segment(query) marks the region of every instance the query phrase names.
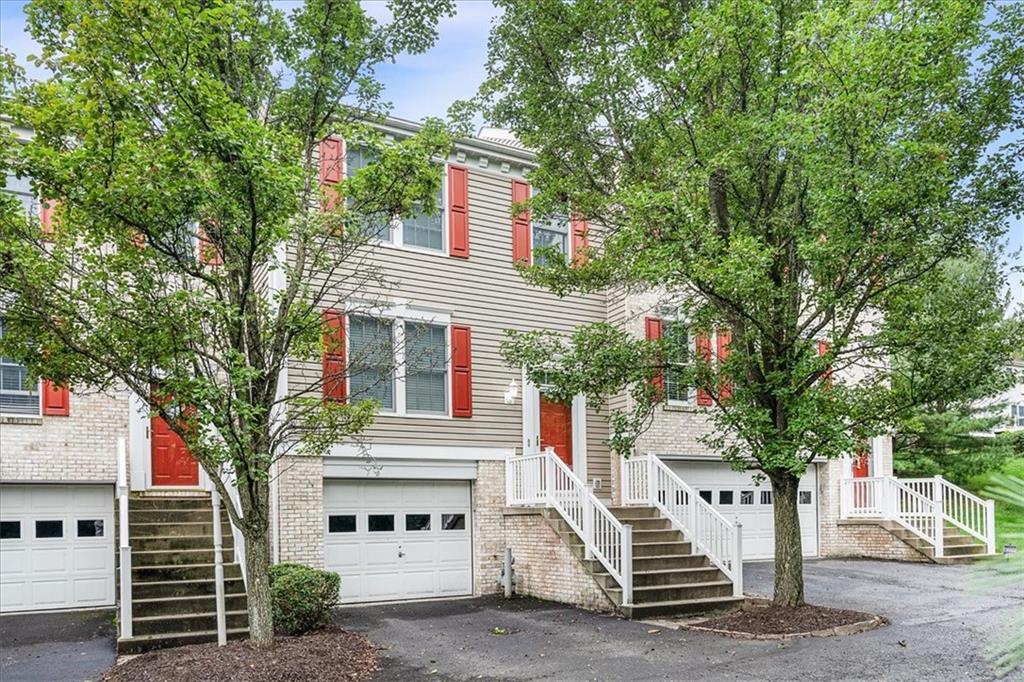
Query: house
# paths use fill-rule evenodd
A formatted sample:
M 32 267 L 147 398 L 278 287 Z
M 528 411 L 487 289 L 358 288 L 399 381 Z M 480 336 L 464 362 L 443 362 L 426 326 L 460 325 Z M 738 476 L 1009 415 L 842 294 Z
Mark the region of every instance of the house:
M 525 283 L 515 269 L 540 242 L 572 255 L 587 244 L 600 248 L 601 230 L 580 220 L 531 221 L 529 214 L 512 216 L 512 205 L 530 196 L 531 153 L 497 130 L 457 141 L 446 160 L 439 213 L 392 223 L 367 256 L 394 279 L 369 308 L 338 299 L 325 311 L 344 332 L 349 377 L 334 398 L 371 394 L 384 406 L 362 445 L 338 443 L 323 457 L 285 456 L 278 461 L 271 492 L 273 560 L 301 562 L 339 572 L 344 604 L 485 594 L 500 591 L 505 548 L 511 548 L 519 593 L 632 616 L 721 606 L 742 598 L 742 562 L 773 557 L 772 491 L 751 472 L 734 472 L 699 443 L 709 426 L 707 408 L 687 386 L 668 386 L 667 398 L 633 456 L 624 460 L 609 451 L 607 410 L 590 409 L 581 395 L 568 404 L 554 402 L 499 355 L 505 329 L 570 331 L 578 324 L 608 320 L 642 337 L 673 324 L 655 294 L 598 293 L 561 298 Z M 25 382 L 25 369 L 6 359 L 0 366 L 0 545 L 3 612 L 113 605 L 121 596 L 123 651 L 212 638 L 216 530 L 223 530 L 228 593 L 228 629 L 237 636 L 245 633 L 244 584 L 239 559 L 244 547 L 223 518 L 215 524 L 205 474 L 161 420 L 149 415 L 144 401 L 126 391 L 103 394 Z M 879 436 L 865 456 L 812 464 L 798 493 L 807 556 L 862 556 L 930 560 L 976 551 L 991 531 L 991 506 L 939 480 L 896 482 L 888 439 Z M 362 159 L 339 138 L 327 138 L 320 148 L 323 183 L 335 183 Z M 288 385 L 299 392 L 323 376 L 325 363 L 294 360 L 287 368 Z M 125 489 L 124 548 L 115 553 L 115 504 L 119 476 Z M 397 139 L 417 129 L 412 123 L 390 119 L 382 130 Z M 33 212 L 39 208 L 24 183 L 13 177 L 8 184 Z M 942 507 L 943 493 L 971 511 L 969 521 Z M 125 584 L 115 584 L 117 562 L 132 562 Z M 724 334 L 708 341 L 719 352 L 728 346 Z M 118 460 L 118 441 L 128 444 L 122 464 Z
M 1024 429 L 1024 360 L 1014 359 L 1005 366 L 1005 370 L 1013 379 L 1013 383 L 1001 393 L 981 402 L 980 406 L 997 410 L 1002 413 L 1003 418 L 1001 422 L 992 428 L 992 433 L 999 433 Z

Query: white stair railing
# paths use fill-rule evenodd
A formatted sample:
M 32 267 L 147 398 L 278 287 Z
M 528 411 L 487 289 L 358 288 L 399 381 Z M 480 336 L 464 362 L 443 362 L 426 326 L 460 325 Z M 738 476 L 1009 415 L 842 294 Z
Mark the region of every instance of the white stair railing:
M 729 521 L 657 457 L 650 455 L 623 459 L 622 473 L 624 500 L 626 504 L 642 504 L 657 507 L 674 527 L 690 539 L 693 554 L 702 553 L 732 581 L 735 596 L 743 596 L 742 523 Z
M 127 640 L 133 636 L 132 609 L 132 552 L 130 544 L 129 525 L 129 488 L 127 480 L 127 450 L 125 438 L 119 438 L 117 444 L 117 487 L 119 503 L 119 593 L 120 605 L 119 615 L 120 637 Z
M 937 558 L 945 556 L 944 530 L 946 523 L 956 527 L 986 544 L 986 553 L 995 554 L 994 501 L 983 499 L 947 481 L 941 475 L 929 478 L 902 479 L 888 477 L 843 478 L 841 493 L 841 514 L 843 518 L 881 518 L 895 521 L 932 545 Z
M 622 589 L 622 606 L 632 605 L 632 526 L 621 523 L 593 493 L 589 488 L 550 448 L 541 453 L 532 453 L 511 458 L 507 461 L 506 474 L 507 501 L 511 505 L 544 505 L 554 508 L 583 542 L 586 558 L 596 558 Z

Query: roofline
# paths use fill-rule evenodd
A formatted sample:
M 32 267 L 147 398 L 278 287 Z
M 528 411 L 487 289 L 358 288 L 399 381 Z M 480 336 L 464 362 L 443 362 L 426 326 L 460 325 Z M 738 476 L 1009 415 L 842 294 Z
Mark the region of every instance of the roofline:
M 498 157 L 511 162 L 532 166 L 536 166 L 536 155 L 527 150 L 475 137 L 457 137 L 454 141 L 454 147 L 464 150 L 472 150 L 486 153 L 491 156 Z M 407 135 L 416 133 L 422 128 L 422 124 L 398 117 L 388 116 L 376 125 L 384 129 L 391 129 L 397 133 Z

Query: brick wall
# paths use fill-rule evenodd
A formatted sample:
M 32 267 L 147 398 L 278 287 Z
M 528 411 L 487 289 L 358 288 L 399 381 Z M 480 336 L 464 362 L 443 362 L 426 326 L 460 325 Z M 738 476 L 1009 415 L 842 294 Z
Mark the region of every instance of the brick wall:
M 479 595 L 496 593 L 502 589 L 498 581 L 500 575 L 506 541 L 503 513 L 505 502 L 505 463 L 501 461 L 479 461 L 477 469 L 477 477 L 473 487 L 473 547 L 475 563 L 474 568 L 474 594 Z
M 323 463 L 321 457 L 299 456 L 283 457 L 277 464 L 278 472 L 276 483 L 279 511 L 278 521 L 279 561 L 293 561 L 320 568 L 324 565 L 323 504 Z
M 0 481 L 49 482 L 117 482 L 117 439 L 128 437 L 128 420 L 129 414 L 127 394 L 123 392 L 107 393 L 72 393 L 70 397 L 70 415 L 66 417 L 0 417 Z
M 612 612 L 615 607 L 569 548 L 547 522 L 539 511 L 510 508 L 504 511 L 505 536 L 514 558 L 514 570 L 517 581 L 515 587 L 515 593 L 570 604 L 595 611 Z

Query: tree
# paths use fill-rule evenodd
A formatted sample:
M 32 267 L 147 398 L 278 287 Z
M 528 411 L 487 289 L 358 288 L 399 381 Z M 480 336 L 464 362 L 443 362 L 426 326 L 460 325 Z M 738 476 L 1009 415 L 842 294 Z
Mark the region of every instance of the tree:
M 32 178 L 39 196 L 58 200 L 53 230 L 45 231 L 7 197 L 0 222 L 0 287 L 4 292 L 4 354 L 20 358 L 39 376 L 92 389 L 127 388 L 142 397 L 180 435 L 226 501 L 229 485 L 237 485 L 239 506 L 228 504 L 229 517 L 245 538 L 250 638 L 259 647 L 273 642 L 268 573 L 270 558 L 270 481 L 275 461 L 285 454 L 316 454 L 370 424 L 376 405 L 355 395 L 344 401 L 325 400 L 321 393 L 344 378 L 345 367 L 333 365 L 323 380 L 298 388 L 281 380 L 289 360 L 317 361 L 338 341 L 332 318 L 321 311 L 380 283 L 381 273 L 365 261 L 367 237 L 395 216 L 432 203 L 442 180 L 431 159 L 448 153 L 449 137 L 439 122 L 428 122 L 418 136 L 390 143 L 370 125 L 387 112 L 372 67 L 403 52 L 422 52 L 436 40 L 436 21 L 453 10 L 448 0 L 391 0 L 391 22 L 382 24 L 367 16 L 356 0 L 310 0 L 287 16 L 266 0 L 37 0 L 26 8 L 30 30 L 43 49 L 41 63 L 52 75 L 43 82 L 26 84 L 7 69 L 3 112 L 34 133 L 24 146 L 4 140 L 4 170 Z M 320 188 L 317 149 L 330 132 L 372 152 L 376 160 L 328 193 Z
M 972 476 L 998 469 L 1014 452 L 1014 435 L 992 435 L 993 429 L 1006 423 L 1005 405 L 992 403 L 992 397 L 1012 385 L 1014 378 L 1006 369 L 1006 363 L 1024 344 L 1020 317 L 1007 316 L 1008 298 L 1006 278 L 999 267 L 998 254 L 978 253 L 964 259 L 950 260 L 937 270 L 937 276 L 915 305 L 908 307 L 899 323 L 906 333 L 906 344 L 894 350 L 892 382 L 916 406 L 899 416 L 893 428 L 894 469 L 898 475 L 914 477 L 942 474 L 961 486 Z M 944 387 L 944 391 L 923 402 L 914 399 L 920 385 Z M 952 328 L 948 319 L 955 316 L 966 323 Z M 895 322 L 902 313 L 892 310 L 889 315 Z
M 690 379 L 711 395 L 717 435 L 706 441 L 728 461 L 761 469 L 775 489 L 775 604 L 798 605 L 804 601 L 797 495 L 797 482 L 813 457 L 837 458 L 886 427 L 911 398 L 892 384 L 889 356 L 896 345 L 911 343 L 907 326 L 941 263 L 999 239 L 1009 214 L 1022 208 L 1022 170 L 1013 164 L 1024 148 L 1019 134 L 999 147 L 999 134 L 1022 129 L 1022 5 L 998 6 L 988 22 L 983 3 L 965 0 L 903 1 L 697 0 L 688 2 L 593 0 L 498 0 L 504 14 L 491 32 L 488 77 L 477 99 L 491 122 L 510 127 L 539 158 L 531 179 L 540 191 L 529 204 L 535 216 L 578 213 L 606 230 L 584 265 L 546 256 L 544 265 L 523 269 L 527 279 L 561 294 L 609 288 L 657 292 L 698 330 L 732 329 L 728 359 L 714 364 L 663 341 L 641 341 L 606 323 L 578 328 L 569 340 L 541 333 L 509 336 L 504 349 L 509 362 L 525 364 L 535 380 L 543 369 L 562 398 L 584 391 L 595 405 L 626 390 L 629 400 L 611 413 L 613 448 L 626 455 L 648 423 L 661 395 L 653 379 L 675 360 L 690 363 Z M 912 400 L 925 401 L 941 388 L 919 386 Z M 952 314 L 946 323 L 951 334 L 970 321 Z

